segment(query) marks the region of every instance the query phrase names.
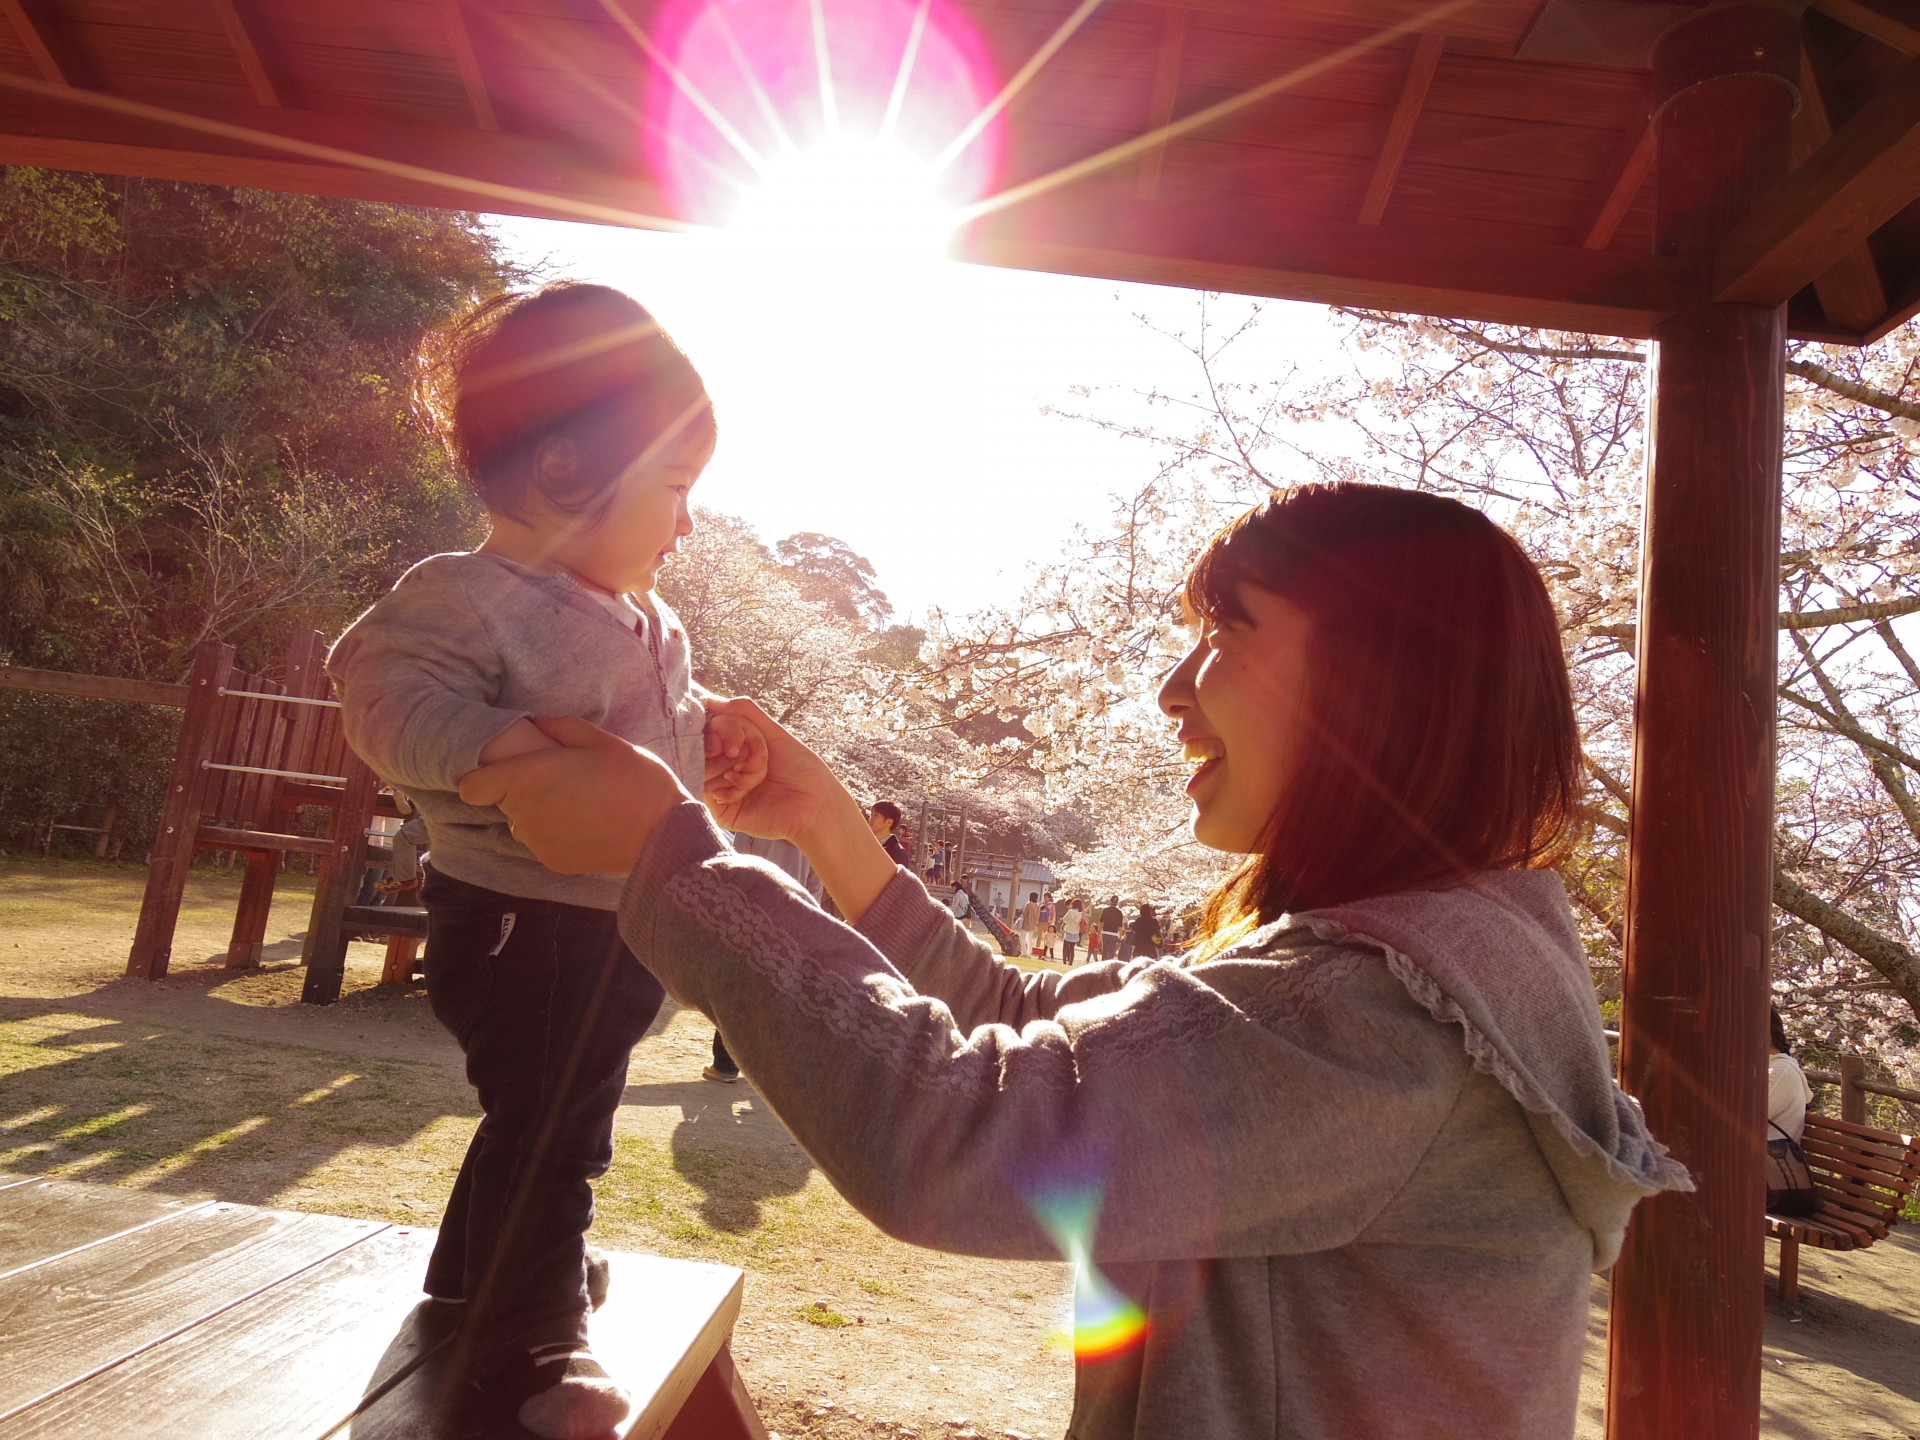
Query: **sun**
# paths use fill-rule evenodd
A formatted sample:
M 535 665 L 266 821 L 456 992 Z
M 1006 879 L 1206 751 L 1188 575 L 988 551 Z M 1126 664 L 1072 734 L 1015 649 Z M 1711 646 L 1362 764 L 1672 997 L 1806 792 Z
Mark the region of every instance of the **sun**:
M 767 160 L 764 173 L 745 190 L 727 228 L 742 238 L 814 264 L 830 263 L 837 267 L 934 261 L 945 257 L 955 229 L 955 208 L 939 196 L 939 174 L 932 162 L 890 140 L 837 133 Z

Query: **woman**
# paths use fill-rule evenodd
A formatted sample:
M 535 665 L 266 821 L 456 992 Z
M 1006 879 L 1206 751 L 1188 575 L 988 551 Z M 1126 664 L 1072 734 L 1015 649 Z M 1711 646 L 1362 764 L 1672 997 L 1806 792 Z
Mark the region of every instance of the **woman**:
M 1813 1100 L 1812 1090 L 1798 1061 L 1794 1058 L 1781 1014 L 1776 1005 L 1770 1005 L 1770 1052 L 1768 1078 L 1768 1121 L 1779 1133 L 1797 1144 L 1803 1137 L 1808 1104 Z
M 647 758 L 575 721 L 550 725 L 573 748 L 476 774 L 472 799 L 499 804 L 549 866 L 630 871 L 621 933 L 678 999 L 718 1018 L 769 1102 L 844 1195 L 889 1234 L 932 1247 L 999 1258 L 1072 1258 L 1078 1271 L 1076 1437 L 1570 1436 L 1594 1270 L 1611 1265 L 1638 1199 L 1689 1183 L 1614 1085 L 1585 959 L 1561 883 L 1547 869 L 1574 803 L 1579 759 L 1557 623 L 1541 580 L 1512 540 L 1467 506 L 1408 492 L 1352 485 L 1302 488 L 1241 516 L 1201 556 L 1186 590 L 1199 638 L 1160 693 L 1196 768 L 1187 786 L 1202 843 L 1247 857 L 1206 910 L 1189 957 L 1028 974 L 996 960 L 877 850 L 855 804 L 813 755 L 739 702 L 770 733 L 770 778 L 721 822 L 794 839 L 857 929 L 827 921 L 772 871 L 731 854 L 705 815 Z

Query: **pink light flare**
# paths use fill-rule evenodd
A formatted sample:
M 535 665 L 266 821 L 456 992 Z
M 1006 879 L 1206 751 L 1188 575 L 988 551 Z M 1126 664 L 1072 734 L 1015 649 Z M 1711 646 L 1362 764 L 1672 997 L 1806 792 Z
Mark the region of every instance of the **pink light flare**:
M 738 216 L 744 200 L 795 158 L 835 145 L 882 146 L 907 165 L 926 167 L 925 181 L 943 208 L 957 209 L 991 194 L 1003 148 L 1003 126 L 998 116 L 937 174 L 931 163 L 980 113 L 997 91 L 993 65 L 981 36 L 949 0 L 666 0 L 648 26 L 655 47 L 644 110 L 646 152 L 678 219 L 721 226 Z

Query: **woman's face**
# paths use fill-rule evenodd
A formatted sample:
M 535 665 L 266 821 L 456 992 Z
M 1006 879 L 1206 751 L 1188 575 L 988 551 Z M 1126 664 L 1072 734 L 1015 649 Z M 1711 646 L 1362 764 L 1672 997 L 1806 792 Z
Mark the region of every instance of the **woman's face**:
M 1194 802 L 1193 833 L 1204 845 L 1230 853 L 1256 852 L 1299 753 L 1310 619 L 1303 608 L 1270 593 L 1244 585 L 1239 594 L 1249 622 L 1202 623 L 1196 645 L 1166 679 L 1158 695 L 1161 709 L 1176 721 L 1193 773 L 1185 789 Z

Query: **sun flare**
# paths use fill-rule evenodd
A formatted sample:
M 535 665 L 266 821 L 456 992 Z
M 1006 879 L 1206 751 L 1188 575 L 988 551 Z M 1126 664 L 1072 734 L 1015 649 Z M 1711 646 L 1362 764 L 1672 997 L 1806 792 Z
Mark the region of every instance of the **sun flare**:
M 876 138 L 838 135 L 770 160 L 763 178 L 745 191 L 729 227 L 743 237 L 805 254 L 810 261 L 854 262 L 923 261 L 944 257 L 955 223 L 955 210 L 938 195 L 938 175 L 931 161 L 912 154 L 897 144 Z

